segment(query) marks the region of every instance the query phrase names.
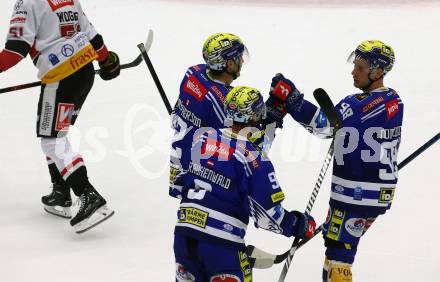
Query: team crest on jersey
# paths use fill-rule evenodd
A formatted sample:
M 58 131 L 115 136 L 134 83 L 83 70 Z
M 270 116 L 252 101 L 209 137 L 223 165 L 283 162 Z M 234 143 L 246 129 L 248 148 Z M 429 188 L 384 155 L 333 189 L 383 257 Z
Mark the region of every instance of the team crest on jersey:
M 399 112 L 398 100 L 396 99 L 393 100 L 388 102 L 386 105 L 387 118 L 388 120 L 392 119 L 395 115 L 395 114 Z
M 58 106 L 58 110 L 55 130 L 58 131 L 67 131 L 71 123 L 74 112 L 74 104 L 64 103 L 59 103 Z
M 53 12 L 63 7 L 68 6 L 74 6 L 74 1 L 72 0 L 48 0 L 48 4 L 49 4 Z
M 207 90 L 203 85 L 195 76 L 191 75 L 186 82 L 184 86 L 184 90 L 192 96 L 199 102 L 203 100 L 208 91 Z

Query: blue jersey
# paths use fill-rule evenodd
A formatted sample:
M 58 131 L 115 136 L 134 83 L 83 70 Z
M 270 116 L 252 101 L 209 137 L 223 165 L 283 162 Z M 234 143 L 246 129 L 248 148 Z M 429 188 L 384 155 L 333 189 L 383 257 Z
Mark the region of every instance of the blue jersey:
M 193 144 L 191 156 L 186 172 L 180 174 L 177 181 L 181 184 L 181 199 L 175 233 L 193 237 L 199 240 L 204 240 L 225 246 L 242 247 L 248 223 L 250 217 L 254 218 L 255 226 L 287 236 L 293 236 L 296 217 L 281 206 L 284 195 L 276 179 L 274 169 L 270 160 L 260 154 L 256 147 L 246 139 L 232 133 L 230 128 L 218 130 L 211 129 L 199 136 Z
M 343 138 L 336 138 L 335 147 L 335 157 L 333 163 L 333 174 L 331 188 L 331 203 L 342 208 L 377 212 L 384 213 L 391 206 L 397 182 L 397 156 L 401 138 L 401 130 L 403 114 L 403 104 L 397 92 L 390 88 L 383 87 L 368 93 L 355 94 L 346 97 L 336 105 L 336 109 L 342 121 L 343 128 L 337 135 Z M 310 102 L 305 101 L 299 112 L 290 113 L 293 118 L 315 134 L 326 137 L 331 137 L 331 132 L 328 121 L 324 113 Z
M 213 80 L 208 76 L 206 65 L 200 64 L 189 68 L 185 74 L 180 87 L 180 93 L 172 115 L 172 126 L 175 132 L 172 142 L 170 182 L 170 188 L 169 192 L 171 196 L 180 198 L 181 186 L 175 180 L 178 174 L 187 169 L 188 165 L 182 160 L 190 160 L 183 155 L 189 155 L 195 132 L 201 127 L 220 128 L 224 127 L 225 114 L 223 105 L 226 96 L 230 88 L 219 81 Z

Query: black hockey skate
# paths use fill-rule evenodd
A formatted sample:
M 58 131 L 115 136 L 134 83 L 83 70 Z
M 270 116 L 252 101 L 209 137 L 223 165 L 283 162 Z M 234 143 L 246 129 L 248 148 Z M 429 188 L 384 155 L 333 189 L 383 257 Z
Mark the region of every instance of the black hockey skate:
M 110 209 L 106 206 L 106 200 L 92 187 L 87 187 L 79 198 L 80 203 L 80 207 L 74 218 L 70 222 L 71 226 L 73 226 L 76 233 L 82 233 L 94 227 L 107 219 L 113 215 L 114 211 Z
M 41 200 L 44 206 L 44 210 L 49 213 L 58 216 L 65 218 L 70 218 L 72 217 L 70 208 L 72 203 L 70 192 L 70 188 L 63 185 L 58 184 L 54 183 L 52 186 L 52 192 L 48 195 L 42 196 Z

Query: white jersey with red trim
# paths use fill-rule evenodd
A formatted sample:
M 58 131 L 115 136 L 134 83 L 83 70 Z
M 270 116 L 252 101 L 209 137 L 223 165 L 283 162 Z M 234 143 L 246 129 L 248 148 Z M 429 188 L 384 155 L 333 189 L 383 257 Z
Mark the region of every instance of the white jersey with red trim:
M 30 54 L 36 66 L 39 70 L 38 77 L 45 83 L 50 83 L 58 81 L 70 75 L 78 70 L 98 57 L 97 53 L 89 41 L 98 34 L 85 15 L 78 0 L 17 0 L 14 9 L 10 23 L 10 28 L 7 37 L 7 41 L 23 41 L 32 47 Z

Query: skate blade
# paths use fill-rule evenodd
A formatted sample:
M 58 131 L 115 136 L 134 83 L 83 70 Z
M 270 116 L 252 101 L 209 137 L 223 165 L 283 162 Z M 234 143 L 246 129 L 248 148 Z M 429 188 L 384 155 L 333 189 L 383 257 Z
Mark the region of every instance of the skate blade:
M 104 205 L 93 213 L 92 215 L 80 222 L 73 226 L 74 229 L 76 233 L 80 234 L 85 232 L 98 225 L 103 222 L 109 218 L 114 214 L 113 210 Z
M 44 209 L 47 213 L 64 218 L 70 219 L 72 216 L 71 211 L 69 207 L 51 206 L 44 205 Z

